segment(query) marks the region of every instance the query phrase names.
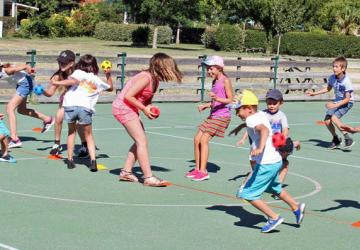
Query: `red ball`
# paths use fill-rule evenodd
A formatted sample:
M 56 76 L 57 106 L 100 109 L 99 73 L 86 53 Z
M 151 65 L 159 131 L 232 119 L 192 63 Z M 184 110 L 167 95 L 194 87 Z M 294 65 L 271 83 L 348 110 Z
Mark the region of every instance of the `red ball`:
M 278 133 L 273 134 L 272 139 L 273 146 L 277 149 L 285 145 L 286 144 L 286 140 L 285 136 L 281 133 L 278 132 Z
M 151 111 L 153 116 L 156 118 L 158 118 L 160 114 L 160 110 L 157 106 L 153 106 L 150 108 L 150 112 Z

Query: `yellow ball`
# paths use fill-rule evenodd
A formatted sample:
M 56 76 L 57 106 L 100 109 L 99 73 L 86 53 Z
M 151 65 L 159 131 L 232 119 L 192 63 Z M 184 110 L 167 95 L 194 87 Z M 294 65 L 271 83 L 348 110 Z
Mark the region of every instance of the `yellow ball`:
M 104 60 L 101 64 L 101 68 L 104 70 L 113 68 L 112 67 L 112 63 L 110 61 L 106 60 Z

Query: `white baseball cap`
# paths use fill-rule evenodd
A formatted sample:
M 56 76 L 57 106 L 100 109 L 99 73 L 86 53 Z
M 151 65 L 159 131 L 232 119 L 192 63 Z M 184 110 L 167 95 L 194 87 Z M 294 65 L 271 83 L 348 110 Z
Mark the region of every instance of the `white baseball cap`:
M 224 61 L 222 57 L 218 56 L 210 56 L 206 58 L 203 63 L 208 66 L 218 66 L 224 68 L 225 64 L 224 66 Z

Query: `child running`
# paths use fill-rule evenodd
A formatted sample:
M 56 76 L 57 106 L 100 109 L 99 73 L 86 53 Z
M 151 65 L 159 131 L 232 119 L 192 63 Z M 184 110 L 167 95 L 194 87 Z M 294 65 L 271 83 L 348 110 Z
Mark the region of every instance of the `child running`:
M 345 143 L 344 149 L 348 149 L 352 147 L 355 143 L 348 133 L 341 128 L 341 118 L 353 107 L 354 99 L 352 83 L 349 77 L 346 73 L 348 63 L 345 57 L 341 56 L 336 58 L 333 62 L 333 70 L 334 74 L 329 77 L 327 87 L 315 92 L 308 91 L 305 93 L 309 96 L 313 96 L 318 95 L 329 92 L 332 89 L 334 89 L 335 96 L 335 100 L 326 104 L 327 111 L 324 120 L 328 130 L 332 134 L 333 138 L 330 147 L 330 149 L 338 148 L 341 144 L 342 140 L 336 133 L 335 126 L 342 133 L 344 137 Z
M 211 92 L 208 94 L 212 100 L 208 103 L 199 105 L 198 107 L 199 113 L 210 107 L 210 115 L 198 128 L 197 133 L 194 138 L 194 145 L 195 167 L 194 169 L 186 174 L 186 178 L 190 178 L 194 181 L 202 181 L 210 178 L 210 177 L 207 171 L 207 164 L 209 153 L 209 141 L 215 136 L 223 138 L 226 130 L 231 120 L 231 115 L 230 108 L 225 106 L 233 101 L 233 91 L 231 83 L 229 79 L 224 72 L 224 61 L 222 57 L 216 56 L 210 56 L 203 63 L 206 65 L 208 74 L 213 79 Z
M 1 152 L 0 161 L 4 162 L 15 163 L 17 163 L 16 162 L 15 158 L 9 155 L 8 150 L 8 139 L 7 139 L 10 135 L 9 131 L 5 124 L 3 120 L 4 118 L 4 114 L 0 113 L 0 134 L 1 148 Z
M 174 59 L 163 53 L 157 53 L 150 59 L 149 68 L 141 72 L 128 81 L 123 89 L 117 96 L 112 105 L 112 113 L 116 119 L 124 126 L 127 132 L 134 142 L 130 148 L 124 166 L 120 171 L 119 180 L 124 181 L 137 182 L 140 180 L 133 174 L 132 170 L 136 161 L 139 161 L 140 166 L 143 173 L 143 185 L 148 186 L 157 187 L 166 186 L 168 182 L 153 175 L 150 163 L 148 149 L 148 142 L 142 121 L 140 119 L 140 110 L 150 119 L 154 119 L 157 115 L 151 112 L 151 103 L 153 96 L 157 89 L 160 81 L 172 81 L 181 82 L 182 76 Z
M 81 57 L 75 67 L 75 71 L 66 80 L 58 81 L 53 78 L 52 83 L 53 85 L 71 86 L 64 96 L 63 105 L 65 112 L 65 119 L 68 124 L 68 134 L 67 145 L 68 155 L 67 166 L 70 170 L 76 167 L 73 158 L 73 154 L 77 123 L 83 130 L 90 158 L 90 164 L 89 169 L 93 172 L 97 171 L 95 144 L 92 131 L 92 117 L 95 112 L 95 108 L 100 92 L 105 91 L 112 91 L 113 87 L 110 70 L 106 70 L 105 72 L 107 83 L 103 82 L 97 75 L 99 71 L 99 68 L 95 57 L 87 54 Z
M 57 89 L 61 94 L 59 100 L 59 106 L 55 116 L 55 139 L 54 144 L 50 152 L 51 155 L 60 155 L 62 148 L 60 142 L 61 137 L 62 125 L 64 118 L 63 98 L 70 86 L 63 86 L 59 88 L 59 85 L 55 85 L 51 84 L 49 88 L 43 92 L 45 96 L 50 97 L 54 95 Z M 50 80 L 61 81 L 66 79 L 74 72 L 75 68 L 75 61 L 76 57 L 74 52 L 70 50 L 65 50 L 60 53 L 57 60 L 59 67 L 57 71 L 53 75 Z M 84 137 L 83 132 L 79 126 L 78 131 L 81 139 L 82 145 L 79 151 L 78 156 L 79 158 L 83 158 L 88 156 L 86 141 Z
M 45 115 L 32 109 L 27 108 L 27 98 L 33 90 L 33 81 L 31 76 L 34 72 L 33 68 L 26 64 L 17 66 L 9 64 L 0 64 L 0 79 L 5 79 L 11 84 L 16 84 L 16 92 L 6 106 L 6 110 L 8 115 L 10 130 L 10 135 L 9 148 L 19 147 L 22 146 L 22 143 L 18 136 L 17 131 L 16 119 L 15 110 L 20 114 L 32 117 L 39 119 L 43 121 L 43 127 L 40 133 L 44 133 L 48 131 L 54 123 L 54 119 L 50 116 Z
M 256 161 L 256 165 L 250 177 L 247 181 L 243 189 L 237 196 L 248 201 L 249 203 L 262 212 L 268 217 L 267 223 L 262 227 L 261 232 L 266 233 L 273 230 L 284 221 L 284 218 L 274 212 L 261 198 L 262 193 L 266 191 L 276 194 L 282 200 L 287 203 L 295 215 L 297 224 L 300 225 L 304 217 L 305 203 L 298 203 L 292 197 L 282 186 L 278 179 L 278 173 L 282 166 L 282 159 L 279 153 L 274 147 L 272 143 L 272 131 L 270 123 L 264 112 L 258 112 L 258 98 L 250 91 L 244 89 L 242 96 L 237 97 L 239 102 L 239 106 L 236 110 L 236 115 L 245 121 L 248 134 L 251 140 L 251 159 Z

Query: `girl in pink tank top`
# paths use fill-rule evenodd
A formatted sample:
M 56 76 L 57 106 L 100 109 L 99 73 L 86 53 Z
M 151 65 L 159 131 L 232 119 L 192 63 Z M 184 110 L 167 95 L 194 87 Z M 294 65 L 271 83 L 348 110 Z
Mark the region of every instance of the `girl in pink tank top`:
M 140 119 L 140 110 L 144 115 L 150 119 L 156 119 L 156 114 L 151 111 L 152 103 L 151 105 L 152 98 L 158 87 L 160 81 L 174 81 L 181 82 L 182 76 L 173 58 L 163 53 L 156 53 L 150 60 L 149 68 L 141 72 L 128 81 L 125 86 L 112 103 L 112 112 L 114 116 L 125 128 L 127 132 L 134 142 L 130 148 L 122 170 L 121 168 L 119 179 L 122 181 L 139 182 L 138 177 L 133 174 L 132 170 L 136 161 L 139 162 L 143 175 L 143 184 L 146 186 L 165 186 L 169 183 L 153 175 L 151 170 L 147 145 L 147 139 L 143 125 Z
M 202 181 L 210 178 L 207 172 L 207 164 L 209 152 L 209 142 L 214 136 L 223 137 L 226 129 L 231 121 L 231 114 L 230 109 L 225 105 L 232 102 L 233 96 L 233 91 L 231 83 L 223 71 L 224 65 L 223 57 L 215 56 L 210 56 L 203 63 L 206 65 L 208 74 L 213 80 L 212 88 L 209 94 L 211 101 L 210 103 L 198 105 L 199 113 L 210 107 L 210 115 L 200 126 L 194 138 L 194 146 L 195 168 L 186 174 L 186 177 L 190 178 L 194 181 Z

